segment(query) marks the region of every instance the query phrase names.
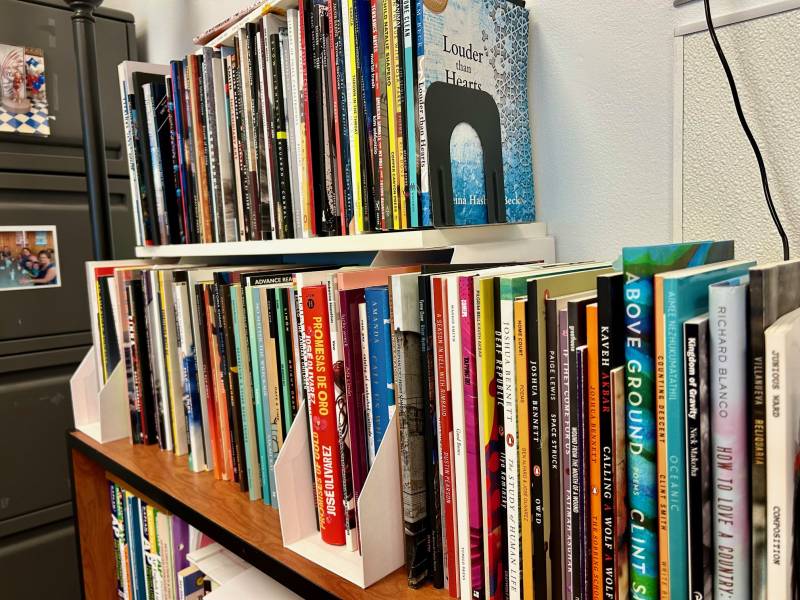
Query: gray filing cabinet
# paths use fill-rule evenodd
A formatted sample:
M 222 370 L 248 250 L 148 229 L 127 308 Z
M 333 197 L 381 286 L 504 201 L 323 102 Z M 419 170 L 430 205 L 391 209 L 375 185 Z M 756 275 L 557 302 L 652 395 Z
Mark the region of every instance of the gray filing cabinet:
M 0 597 L 11 600 L 56 598 L 70 600 L 80 597 L 65 438 L 65 432 L 72 427 L 72 412 L 69 395 L 69 379 L 91 344 L 84 262 L 91 259 L 91 240 L 70 10 L 61 0 L 0 0 L 0 43 L 40 47 L 44 52 L 51 135 L 46 138 L 29 135 L 0 133 L 0 225 L 56 225 L 61 287 L 0 292 L 0 583 Z M 118 62 L 136 59 L 134 23 L 131 14 L 100 8 L 96 13 L 97 56 L 106 142 L 115 257 L 133 257 L 134 237 L 117 74 Z

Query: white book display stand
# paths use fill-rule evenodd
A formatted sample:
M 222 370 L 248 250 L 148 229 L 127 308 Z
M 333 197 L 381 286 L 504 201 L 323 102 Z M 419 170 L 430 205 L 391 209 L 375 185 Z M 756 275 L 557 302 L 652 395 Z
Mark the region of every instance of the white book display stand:
M 305 403 L 300 408 L 275 464 L 275 476 L 282 534 L 284 546 L 330 571 L 361 587 L 365 588 L 403 566 L 405 562 L 401 488 L 399 466 L 399 449 L 397 411 L 393 415 L 358 500 L 360 551 L 349 551 L 346 546 L 333 546 L 322 541 L 317 525 L 314 497 L 314 482 L 309 441 L 309 422 Z
M 70 385 L 75 427 L 100 443 L 104 443 L 129 437 L 130 433 L 130 423 L 125 366 L 123 359 L 119 362 L 102 388 L 98 389 L 97 363 L 95 359 L 95 348 L 91 347 L 70 380 Z

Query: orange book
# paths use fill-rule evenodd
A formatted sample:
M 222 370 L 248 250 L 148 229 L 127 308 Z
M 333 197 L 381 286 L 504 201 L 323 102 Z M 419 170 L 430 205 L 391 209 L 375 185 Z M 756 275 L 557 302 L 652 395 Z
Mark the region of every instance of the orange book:
M 209 319 L 208 312 L 209 301 L 207 288 L 205 284 L 200 284 L 202 291 L 202 305 L 198 308 L 204 312 L 200 320 L 206 327 L 206 343 L 200 348 L 201 340 L 196 341 L 197 347 L 195 352 L 202 352 L 207 375 L 208 383 L 206 387 L 206 397 L 208 416 L 209 435 L 213 464 L 213 474 L 216 479 L 223 479 L 225 467 L 220 446 L 220 436 L 216 396 L 215 375 L 213 368 L 213 353 L 214 355 L 212 332 L 212 325 Z M 206 382 L 198 382 L 203 386 Z
M 208 347 L 210 359 L 212 383 L 218 423 L 221 475 L 223 480 L 233 480 L 233 470 L 231 440 L 227 404 L 221 370 L 221 360 L 215 334 L 216 326 L 216 312 L 214 308 L 212 295 L 210 289 L 210 284 L 203 284 L 206 313 L 206 319 L 208 330 Z
M 669 562 L 669 526 L 668 503 L 668 476 L 666 442 L 666 383 L 665 360 L 665 334 L 663 288 L 663 278 L 657 275 L 654 279 L 654 334 L 655 373 L 656 429 L 657 455 L 656 459 L 657 471 L 659 565 L 660 597 L 669 600 L 670 581 Z
M 592 596 L 593 600 L 601 600 L 603 594 L 602 571 L 602 517 L 600 433 L 599 355 L 598 307 L 596 303 L 586 306 L 586 316 L 588 379 L 588 416 L 590 505 Z

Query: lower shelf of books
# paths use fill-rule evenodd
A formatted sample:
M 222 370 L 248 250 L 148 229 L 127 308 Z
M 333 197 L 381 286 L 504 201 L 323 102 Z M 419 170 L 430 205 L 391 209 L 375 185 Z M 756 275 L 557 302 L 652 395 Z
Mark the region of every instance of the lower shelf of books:
M 404 569 L 400 568 L 365 590 L 285 547 L 282 538 L 278 511 L 257 502 L 252 502 L 232 483 L 215 480 L 210 472 L 194 473 L 188 469 L 186 456 L 180 457 L 159 450 L 158 446 L 132 445 L 127 439 L 101 444 L 80 431 L 68 434 L 84 590 L 87 600 L 116 597 L 116 581 L 109 501 L 109 478 L 121 483 L 135 493 L 182 519 L 302 597 L 422 599 L 447 597 L 447 592 L 427 586 L 418 590 L 409 589 Z

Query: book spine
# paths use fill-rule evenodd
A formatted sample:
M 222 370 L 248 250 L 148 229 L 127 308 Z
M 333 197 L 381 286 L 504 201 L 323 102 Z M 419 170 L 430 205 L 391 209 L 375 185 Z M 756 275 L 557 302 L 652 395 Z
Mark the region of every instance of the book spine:
M 217 118 L 213 73 L 213 50 L 209 47 L 203 47 L 202 52 L 203 60 L 201 73 L 203 88 L 202 102 L 206 118 L 204 130 L 205 134 L 205 143 L 208 149 L 207 160 L 208 160 L 209 192 L 211 209 L 213 241 L 219 242 L 224 240 L 224 218 L 222 196 L 222 185 L 220 171 L 220 160 L 216 126 Z
M 369 344 L 369 328 L 368 324 L 366 302 L 361 302 L 358 307 L 359 313 L 359 334 L 362 353 L 361 369 L 364 388 L 365 418 L 366 426 L 366 434 L 368 454 L 368 462 L 371 465 L 375 458 L 376 450 L 374 420 L 373 417 L 373 408 L 370 359 Z
M 389 230 L 393 228 L 392 217 L 392 179 L 388 171 L 391 161 L 389 149 L 389 121 L 388 108 L 387 71 L 385 67 L 385 47 L 386 35 L 385 14 L 383 8 L 386 2 L 391 0 L 371 0 L 372 41 L 373 51 L 372 80 L 375 102 L 375 150 L 377 158 L 377 173 L 376 182 L 378 189 L 378 220 L 380 230 Z
M 418 179 L 416 122 L 417 116 L 417 86 L 416 75 L 417 67 L 415 51 L 414 27 L 416 23 L 416 3 L 411 0 L 402 0 L 403 61 L 404 87 L 405 105 L 404 109 L 405 125 L 405 146 L 407 154 L 408 225 L 413 228 L 420 226 L 417 179 Z
M 447 385 L 453 424 L 453 445 L 452 450 L 455 479 L 456 506 L 461 508 L 456 511 L 457 531 L 459 589 L 460 596 L 464 598 L 472 598 L 472 565 L 470 532 L 470 511 L 471 501 L 467 481 L 466 422 L 462 375 L 461 337 L 458 280 L 457 276 L 448 276 L 443 278 L 443 294 L 446 294 L 447 328 L 448 337 L 445 348 L 449 371 Z
M 237 33 L 238 45 L 237 49 L 239 70 L 238 77 L 242 137 L 239 139 L 243 149 L 242 162 L 242 172 L 243 188 L 246 189 L 250 207 L 247 215 L 251 238 L 257 240 L 263 239 L 261 224 L 262 210 L 257 177 L 258 170 L 257 159 L 258 148 L 257 143 L 257 122 L 254 118 L 252 90 L 253 90 L 253 62 L 251 58 L 251 49 L 257 50 L 256 44 L 250 38 L 248 28 L 243 26 Z
M 302 290 L 305 334 L 311 342 L 314 385 L 314 394 L 311 400 L 312 432 L 311 437 L 316 478 L 316 491 L 320 531 L 323 542 L 334 545 L 343 545 L 345 541 L 345 528 L 343 510 L 344 503 L 343 484 L 341 477 L 336 414 L 333 405 L 333 367 L 331 359 L 329 319 L 325 285 L 306 286 Z
M 194 217 L 190 176 L 190 169 L 186 156 L 185 97 L 184 75 L 181 61 L 171 61 L 171 79 L 176 148 L 177 156 L 175 163 L 178 169 L 176 180 L 177 188 L 176 193 L 180 199 L 182 226 L 184 234 L 184 243 L 191 243 L 195 238 L 193 229 Z
M 158 290 L 158 300 L 160 312 L 160 323 L 163 342 L 163 351 L 165 362 L 165 381 L 168 393 L 170 419 L 174 449 L 176 455 L 181 456 L 191 451 L 189 444 L 189 425 L 184 408 L 180 365 L 178 359 L 178 348 L 175 343 L 176 335 L 176 328 L 174 308 L 174 301 L 171 285 L 165 285 L 165 278 L 171 275 L 160 270 L 157 274 Z
M 501 281 L 495 291 L 495 303 L 499 302 L 499 326 L 495 331 L 497 348 L 497 368 L 500 373 L 498 384 L 498 405 L 502 391 L 503 428 L 505 441 L 504 457 L 504 493 L 506 512 L 507 563 L 507 595 L 512 600 L 519 599 L 521 590 L 521 548 L 519 494 L 518 434 L 517 409 L 515 390 L 516 377 L 513 348 L 514 344 L 513 299 L 505 298 L 510 292 Z
M 149 157 L 152 168 L 153 185 L 155 193 L 155 203 L 157 214 L 157 220 L 160 238 L 164 244 L 169 242 L 169 236 L 167 224 L 167 215 L 164 197 L 164 179 L 158 144 L 158 133 L 155 113 L 154 84 L 145 84 L 143 88 L 149 152 Z
M 276 150 L 276 161 L 278 189 L 278 194 L 276 212 L 278 218 L 279 238 L 294 238 L 293 221 L 291 213 L 292 200 L 290 185 L 289 152 L 284 109 L 285 102 L 283 84 L 281 75 L 282 69 L 279 35 L 275 33 L 269 36 L 269 42 L 272 73 L 272 90 L 274 102 L 272 104 L 272 117 L 273 143 Z
M 561 483 L 561 433 L 562 429 L 559 392 L 559 337 L 558 316 L 555 301 L 545 300 L 546 377 L 548 445 L 548 460 L 547 465 L 549 489 L 550 529 L 549 543 L 551 595 L 556 600 L 562 599 L 563 557 L 562 531 L 563 525 Z M 529 287 L 529 297 L 535 288 Z M 534 280 L 528 286 L 536 286 Z
M 536 285 L 532 279 L 528 284 L 525 320 L 526 331 L 527 375 L 527 407 L 525 407 L 529 424 L 530 466 L 530 500 L 532 543 L 532 564 L 530 569 L 533 579 L 531 588 L 524 585 L 523 589 L 526 598 L 534 598 L 547 597 L 548 591 L 547 527 L 545 521 L 545 515 L 550 513 L 546 509 L 545 484 L 546 471 L 545 456 L 547 449 L 544 444 L 546 432 L 546 395 L 541 384 L 547 380 L 543 377 L 543 367 L 541 359 L 544 349 L 540 343 L 540 338 L 545 339 L 540 333 L 540 308 L 536 292 Z
M 140 192 L 139 176 L 134 133 L 134 126 L 124 66 L 121 63 L 118 67 L 118 73 L 126 150 L 132 202 L 134 214 L 135 238 L 137 246 L 144 246 L 147 242 L 144 227 L 142 200 Z
M 402 0 L 392 0 L 390 8 L 391 14 L 392 32 L 391 40 L 392 48 L 392 70 L 394 95 L 392 99 L 395 107 L 395 130 L 397 151 L 396 155 L 397 167 L 398 196 L 400 213 L 400 229 L 408 229 L 408 209 L 407 170 L 408 150 L 405 146 L 405 100 L 403 46 Z
M 442 588 L 444 584 L 442 535 L 442 515 L 440 489 L 437 423 L 436 381 L 434 374 L 434 366 L 432 310 L 431 290 L 429 277 L 419 276 L 418 281 L 420 335 L 420 353 L 423 358 L 422 371 L 423 387 L 424 427 L 426 462 L 425 468 L 428 515 L 428 524 L 430 531 L 430 570 L 432 583 L 435 588 Z
M 427 126 L 425 114 L 425 96 L 428 84 L 426 79 L 425 66 L 424 4 L 423 0 L 416 0 L 416 78 L 416 109 L 417 129 L 419 138 L 418 145 L 418 151 L 420 223 L 422 227 L 428 227 L 433 225 L 432 212 L 430 201 L 428 156 L 427 145 Z
M 792 398 L 792 376 L 788 371 L 793 357 L 797 352 L 797 338 L 789 339 L 794 334 L 785 331 L 768 329 L 765 333 L 765 355 L 768 361 L 767 373 L 769 383 L 766 387 L 766 400 L 771 408 L 765 420 L 768 433 L 766 444 L 768 471 L 767 507 L 771 518 L 768 535 L 769 556 L 767 570 L 767 589 L 777 597 L 790 598 L 796 597 L 796 579 L 794 573 L 793 555 L 796 543 L 794 534 L 797 516 L 795 512 L 796 496 L 795 458 L 797 443 L 794 434 L 796 427 L 796 412 Z
M 246 186 L 243 181 L 241 168 L 243 153 L 240 126 L 241 121 L 240 104 L 238 97 L 238 68 L 237 55 L 234 53 L 226 58 L 226 84 L 229 105 L 231 144 L 231 151 L 233 167 L 233 179 L 235 186 L 235 195 L 237 219 L 237 236 L 239 241 L 249 240 L 248 218 L 245 211 L 249 209 L 249 202 L 246 198 Z
M 527 349 L 526 310 L 527 298 L 516 298 L 513 305 L 514 320 L 515 397 L 517 405 L 518 429 L 517 443 L 519 466 L 519 488 L 520 536 L 521 540 L 520 553 L 520 569 L 522 573 L 520 585 L 520 597 L 533 600 L 534 596 L 534 558 L 531 499 L 531 454 L 530 425 L 528 417 L 528 362 Z
M 251 113 L 255 160 L 254 169 L 255 176 L 254 180 L 259 214 L 257 215 L 260 239 L 274 239 L 274 226 L 276 207 L 274 200 L 275 195 L 273 181 L 270 176 L 274 167 L 273 152 L 270 142 L 272 138 L 270 129 L 271 119 L 270 111 L 273 101 L 267 89 L 270 70 L 267 66 L 269 42 L 266 35 L 263 19 L 261 24 L 253 23 L 247 24 L 250 57 L 249 62 L 251 92 L 250 96 L 252 104 Z
M 394 29 L 393 24 L 394 0 L 380 0 L 382 18 L 383 44 L 382 60 L 380 67 L 384 80 L 381 87 L 385 90 L 385 99 L 387 110 L 386 116 L 388 143 L 388 173 L 390 185 L 390 196 L 391 204 L 387 212 L 387 220 L 390 220 L 391 229 L 401 229 L 400 198 L 399 194 L 400 186 L 398 168 L 397 124 L 398 124 L 395 86 L 396 80 L 394 53 Z
M 665 307 L 663 279 L 657 275 L 654 281 L 653 313 L 654 317 L 655 397 L 656 432 L 657 451 L 656 455 L 657 481 L 659 588 L 666 593 L 670 588 L 671 571 L 670 566 L 670 522 L 668 492 L 667 404 L 666 375 Z
M 766 425 L 767 412 L 766 401 L 767 390 L 766 375 L 765 331 L 772 321 L 769 305 L 772 294 L 778 294 L 776 283 L 771 277 L 772 271 L 756 269 L 751 271 L 749 291 L 749 348 L 748 363 L 751 371 L 748 380 L 751 403 L 750 414 L 751 431 L 749 432 L 750 446 L 749 452 L 750 466 L 750 493 L 752 528 L 751 550 L 752 564 L 752 600 L 767 600 L 767 525 L 768 521 L 767 508 Z
M 571 529 L 570 547 L 572 579 L 571 597 L 576 600 L 584 598 L 585 571 L 585 555 L 583 551 L 584 536 L 583 521 L 586 507 L 583 501 L 585 486 L 583 474 L 585 466 L 583 449 L 581 438 L 584 431 L 584 394 L 580 352 L 578 348 L 582 345 L 581 330 L 585 328 L 585 312 L 581 313 L 580 304 L 570 302 L 567 309 L 566 340 L 567 364 L 562 374 L 567 395 L 566 399 L 569 406 L 569 427 L 567 448 L 568 472 L 568 485 L 570 491 Z
M 574 578 L 576 571 L 576 559 L 574 550 L 573 505 L 573 491 L 571 483 L 572 466 L 571 455 L 571 436 L 573 415 L 570 399 L 569 339 L 567 310 L 558 310 L 558 344 L 559 362 L 558 366 L 559 386 L 559 409 L 561 414 L 560 449 L 560 462 L 562 469 L 560 473 L 562 524 L 562 552 L 563 558 L 562 583 L 563 595 L 565 599 L 573 599 Z
M 602 599 L 602 516 L 602 461 L 600 451 L 600 398 L 598 308 L 597 304 L 590 304 L 586 309 L 587 355 L 588 377 L 587 381 L 588 449 L 590 504 L 590 548 L 590 566 L 592 598 L 598 600 Z
M 209 341 L 211 329 L 206 308 L 207 304 L 205 285 L 195 283 L 193 308 L 197 309 L 193 312 L 197 316 L 196 354 L 198 362 L 202 399 L 204 403 L 204 422 L 207 468 L 212 469 L 215 479 L 221 479 L 224 463 L 220 446 L 219 419 L 216 406 L 216 392 L 214 384 L 212 346 Z
M 278 431 L 278 448 L 282 447 L 283 441 L 288 433 L 292 417 L 291 410 L 287 411 L 288 402 L 284 401 L 281 373 L 280 348 L 280 336 L 282 311 L 279 310 L 277 293 L 277 289 L 268 289 L 266 293 L 268 326 L 269 337 L 267 349 L 267 363 L 270 400 L 270 410 L 274 425 Z
M 250 382 L 253 398 L 253 415 L 256 431 L 256 436 L 261 484 L 261 496 L 265 504 L 271 505 L 271 488 L 270 475 L 275 461 L 271 451 L 271 443 L 267 436 L 267 425 L 269 418 L 265 416 L 265 405 L 263 392 L 265 388 L 264 375 L 262 364 L 264 354 L 263 347 L 263 329 L 261 317 L 261 305 L 258 290 L 247 284 L 244 288 L 244 301 L 250 357 Z
M 350 169 L 350 180 L 353 212 L 351 233 L 361 233 L 365 232 L 364 213 L 364 198 L 362 194 L 362 161 L 361 152 L 363 131 L 359 119 L 359 86 L 357 64 L 357 49 L 358 45 L 355 0 L 345 0 L 342 9 L 342 20 L 345 57 L 344 56 L 347 117 L 347 125 L 349 133 L 347 137 Z
M 117 597 L 122 599 L 127 597 L 124 579 L 124 563 L 122 555 L 123 547 L 122 538 L 124 534 L 123 523 L 118 519 L 117 506 L 117 487 L 113 482 L 109 482 L 110 509 L 113 539 L 115 564 L 115 569 L 117 585 Z
M 131 443 L 145 443 L 145 433 L 146 425 L 143 418 L 142 377 L 140 362 L 138 356 L 139 350 L 137 336 L 136 310 L 134 304 L 136 300 L 133 289 L 134 284 L 130 281 L 124 281 L 126 316 L 126 327 L 124 331 L 124 343 L 123 347 L 126 369 L 126 376 L 129 408 L 131 425 Z
M 629 527 L 630 555 L 629 568 L 632 590 L 637 590 L 637 597 L 643 600 L 655 600 L 658 595 L 658 510 L 656 479 L 655 400 L 653 396 L 655 378 L 652 349 L 653 307 L 652 303 L 653 287 L 653 277 L 638 277 L 628 273 L 624 285 L 625 294 L 626 334 L 625 354 L 626 374 L 626 410 L 628 457 L 627 465 L 629 481 L 639 481 L 639 486 L 629 486 Z
M 481 425 L 481 465 L 484 485 L 485 527 L 484 543 L 486 594 L 487 600 L 499 600 L 505 597 L 505 504 L 496 500 L 503 494 L 503 468 L 502 459 L 504 446 L 502 411 L 498 410 L 497 389 L 496 352 L 494 290 L 493 279 L 478 279 L 475 303 L 476 351 L 478 367 L 479 421 Z
M 292 187 L 293 211 L 295 218 L 295 237 L 309 237 L 309 222 L 307 190 L 307 176 L 305 166 L 305 138 L 303 114 L 301 101 L 302 93 L 301 85 L 302 79 L 299 73 L 298 24 L 298 14 L 296 10 L 290 8 L 287 12 L 287 20 L 286 41 L 282 36 L 282 44 L 284 76 L 284 86 L 288 85 L 289 91 L 287 102 L 289 121 L 289 138 L 291 153 L 290 171 L 292 175 Z
M 280 383 L 280 391 L 285 435 L 287 435 L 294 420 L 295 410 L 295 403 L 290 382 L 290 368 L 286 335 L 287 326 L 286 321 L 287 315 L 285 297 L 282 289 L 274 289 L 277 336 L 276 340 Z
M 177 121 L 175 116 L 176 104 L 174 97 L 172 77 L 167 79 L 166 94 L 167 129 L 169 130 L 169 152 L 170 166 L 166 184 L 171 187 L 175 204 L 174 208 L 175 216 L 173 243 L 187 243 L 185 226 L 186 222 L 184 216 L 185 207 L 183 195 L 181 190 L 178 143 Z
M 195 152 L 195 141 L 192 105 L 191 84 L 193 64 L 188 56 L 181 63 L 181 79 L 184 99 L 183 124 L 184 155 L 186 160 L 186 167 L 190 196 L 189 209 L 191 220 L 190 227 L 193 243 L 201 242 L 202 227 L 200 199 L 198 187 L 200 183 Z
M 195 472 L 199 472 L 203 470 L 206 464 L 204 451 L 203 426 L 201 415 L 197 368 L 191 325 L 191 317 L 188 310 L 188 296 L 187 283 L 174 283 L 176 335 L 176 341 L 179 351 L 179 361 L 181 369 L 181 376 L 183 397 L 182 398 L 189 430 L 188 441 L 190 469 Z
M 483 545 L 484 531 L 481 462 L 479 408 L 476 353 L 476 326 L 473 301 L 474 293 L 473 277 L 469 276 L 458 277 L 459 309 L 459 324 L 461 331 L 461 368 L 457 371 L 463 376 L 463 386 L 465 425 L 465 436 L 468 495 L 469 501 L 469 518 L 471 570 L 471 586 L 474 598 L 483 598 L 485 594 L 484 549 Z
M 390 332 L 388 308 L 388 293 L 385 287 L 379 288 L 368 288 L 365 292 L 365 298 L 369 330 L 369 346 L 374 430 L 376 451 L 377 452 L 387 429 L 389 421 L 394 411 L 393 378 L 391 368 L 391 359 Z
M 337 180 L 337 189 L 341 222 L 340 226 L 341 234 L 355 233 L 352 224 L 354 212 L 351 165 L 348 141 L 350 136 L 348 128 L 348 117 L 346 76 L 345 35 L 342 13 L 342 4 L 347 0 L 329 0 L 330 36 L 330 64 L 332 117 L 334 124 L 333 132 L 338 160 L 336 164 Z
M 436 367 L 437 400 L 439 412 L 439 423 L 441 478 L 447 550 L 447 574 L 448 588 L 451 597 L 459 597 L 458 555 L 456 550 L 458 537 L 456 517 L 456 499 L 454 495 L 453 450 L 453 422 L 450 401 L 448 396 L 447 379 L 446 332 L 448 328 L 447 317 L 442 279 L 432 277 L 433 297 L 434 348 Z
M 301 100 L 304 128 L 303 132 L 305 148 L 304 158 L 305 162 L 308 227 L 309 237 L 317 236 L 317 203 L 320 199 L 317 193 L 319 169 L 315 169 L 316 153 L 312 150 L 316 147 L 313 142 L 316 132 L 312 118 L 311 103 L 310 99 L 317 89 L 311 86 L 313 80 L 309 75 L 310 65 L 313 58 L 309 8 L 311 0 L 300 0 L 298 4 L 300 69 L 302 91 Z
M 747 341 L 746 324 L 747 314 L 746 299 L 747 287 L 742 285 L 730 286 L 711 285 L 709 289 L 710 343 L 712 461 L 714 538 L 714 593 L 734 599 L 751 598 L 750 565 L 750 520 L 747 511 L 736 509 L 748 503 L 747 417 L 748 411 L 745 368 Z
M 238 380 L 238 365 L 236 361 L 234 331 L 229 292 L 230 283 L 216 283 L 215 292 L 218 314 L 218 337 L 220 348 L 222 378 L 224 387 L 227 406 L 228 423 L 231 439 L 231 456 L 234 480 L 239 483 L 241 491 L 247 491 L 247 481 L 246 462 L 244 450 Z
M 190 68 L 188 86 L 190 102 L 190 110 L 188 116 L 192 122 L 195 174 L 199 212 L 199 226 L 200 242 L 213 242 L 213 237 L 211 229 L 212 223 L 209 197 L 208 192 L 204 130 L 202 120 L 202 108 L 199 85 L 201 74 L 199 73 L 200 59 L 195 55 L 188 56 Z
M 708 321 L 704 320 L 702 324 L 695 322 L 684 323 L 685 394 L 687 477 L 687 495 L 689 543 L 689 581 L 691 598 L 699 600 L 712 599 L 713 567 L 711 560 L 711 515 L 710 440 L 708 338 Z
M 209 127 L 215 129 L 217 146 L 220 184 L 219 188 L 220 196 L 219 209 L 220 231 L 223 241 L 238 241 L 238 230 L 235 198 L 233 192 L 233 183 L 230 116 L 228 96 L 230 91 L 227 82 L 223 65 L 223 59 L 215 54 L 212 59 L 212 79 L 214 88 L 215 122 L 210 123 Z
M 234 466 L 233 455 L 235 451 L 226 383 L 227 379 L 227 364 L 224 349 L 224 341 L 221 341 L 223 326 L 221 311 L 218 300 L 218 295 L 214 284 L 209 284 L 206 290 L 208 306 L 209 330 L 209 345 L 212 349 L 213 355 L 213 370 L 215 391 L 214 395 L 217 409 L 222 456 L 224 461 L 223 480 L 237 481 Z

